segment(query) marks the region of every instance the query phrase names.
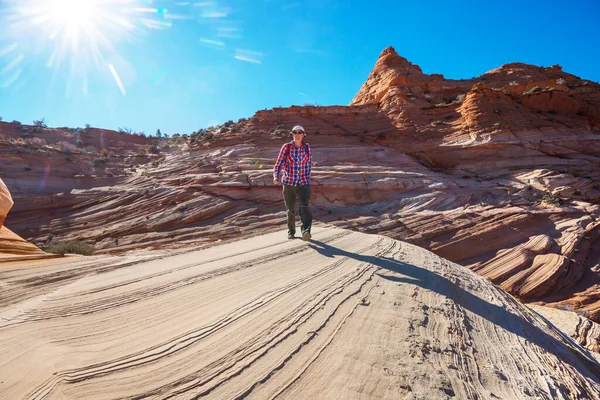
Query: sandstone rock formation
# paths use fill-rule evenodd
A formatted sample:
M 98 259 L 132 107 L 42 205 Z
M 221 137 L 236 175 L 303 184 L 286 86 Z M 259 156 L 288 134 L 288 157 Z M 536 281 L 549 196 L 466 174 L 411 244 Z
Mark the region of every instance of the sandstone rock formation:
M 9 211 L 13 205 L 13 201 L 9 191 L 4 183 L 0 178 L 0 262 L 14 259 L 15 255 L 21 256 L 26 255 L 28 259 L 48 256 L 44 252 L 32 244 L 24 240 L 6 227 L 3 224 Z
M 257 112 L 252 118 L 155 144 L 160 152 L 150 152 L 151 139 L 95 129 L 82 130 L 48 129 L 27 138 L 12 124 L 0 123 L 1 173 L 16 203 L 6 223 L 20 235 L 42 246 L 53 240 L 81 239 L 94 244 L 100 253 L 118 253 L 138 249 L 183 248 L 254 235 L 283 228 L 284 214 L 280 188 L 272 184 L 271 170 L 278 151 L 294 124 L 304 125 L 314 151 L 313 204 L 316 220 L 363 232 L 376 233 L 414 243 L 473 270 L 522 299 L 539 304 L 574 307 L 600 322 L 600 115 L 600 85 L 566 73 L 559 66 L 541 67 L 518 63 L 508 64 L 473 79 L 449 80 L 440 75 L 428 75 L 389 48 L 383 51 L 370 75 L 349 106 L 275 108 Z
M 422 248 L 385 237 L 326 227 L 315 227 L 313 243 L 286 239 L 279 231 L 199 251 L 145 261 L 135 256 L 70 257 L 29 264 L 27 269 L 9 263 L 0 268 L 0 281 L 8 286 L 0 292 L 0 345 L 4 359 L 0 366 L 0 390 L 5 398 L 178 398 L 282 398 L 305 399 L 376 398 L 384 399 L 447 398 L 474 399 L 479 398 L 600 399 L 600 366 L 588 352 L 548 322 L 481 277 Z

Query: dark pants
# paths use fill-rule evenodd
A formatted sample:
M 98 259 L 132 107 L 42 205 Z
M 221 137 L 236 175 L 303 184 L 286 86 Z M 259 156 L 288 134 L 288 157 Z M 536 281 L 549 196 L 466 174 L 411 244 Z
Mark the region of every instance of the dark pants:
M 294 186 L 283 185 L 283 192 L 285 204 L 287 211 L 288 234 L 295 235 L 296 197 L 298 197 L 300 217 L 301 221 L 301 230 L 302 234 L 310 232 L 312 223 L 312 213 L 309 207 L 309 202 L 311 194 L 311 190 L 310 185 Z

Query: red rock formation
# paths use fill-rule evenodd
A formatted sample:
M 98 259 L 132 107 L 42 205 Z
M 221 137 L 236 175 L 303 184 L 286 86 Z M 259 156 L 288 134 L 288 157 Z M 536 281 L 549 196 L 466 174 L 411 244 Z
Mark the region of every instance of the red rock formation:
M 9 259 L 13 260 L 15 255 L 40 256 L 45 254 L 45 253 L 32 244 L 27 242 L 4 226 L 3 223 L 9 211 L 13 205 L 13 201 L 7 187 L 0 178 L 0 262 L 5 261 Z
M 556 66 L 547 68 L 513 62 L 470 80 L 448 80 L 439 75 L 428 75 L 389 48 L 383 51 L 371 74 L 349 106 L 277 108 L 258 112 L 251 118 L 187 137 L 162 142 L 160 154 L 149 153 L 150 140 L 96 130 L 86 133 L 95 147 L 86 152 L 68 130 L 50 130 L 50 136 L 73 142 L 73 149 L 56 146 L 58 139 L 51 139 L 44 145 L 30 141 L 43 138 L 47 130 L 23 141 L 11 124 L 0 124 L 1 132 L 11 137 L 1 141 L 0 173 L 13 194 L 16 205 L 6 222 L 23 236 L 41 245 L 54 238 L 84 240 L 93 243 L 101 253 L 143 248 L 184 247 L 283 228 L 284 214 L 280 188 L 272 183 L 271 170 L 278 151 L 294 124 L 304 125 L 314 150 L 313 203 L 316 220 L 370 233 L 378 233 L 417 244 L 472 269 L 521 298 L 555 305 L 578 299 L 574 307 L 588 310 L 593 319 L 600 321 L 599 271 L 600 243 L 600 85 L 571 75 Z

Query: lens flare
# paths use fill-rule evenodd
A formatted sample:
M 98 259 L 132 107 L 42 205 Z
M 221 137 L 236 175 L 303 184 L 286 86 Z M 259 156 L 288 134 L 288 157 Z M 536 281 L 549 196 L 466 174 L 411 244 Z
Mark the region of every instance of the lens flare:
M 0 62 L 5 63 L 4 69 L 14 74 L 22 74 L 26 64 L 30 65 L 43 60 L 45 67 L 68 72 L 67 87 L 75 82 L 87 82 L 87 76 L 92 70 L 104 72 L 110 71 L 122 94 L 126 92 L 110 60 L 124 59 L 118 50 L 121 43 L 131 43 L 140 44 L 143 40 L 143 34 L 153 28 L 164 29 L 171 26 L 171 21 L 167 19 L 167 8 L 148 7 L 150 0 L 5 0 L 0 22 L 4 37 L 10 42 L 4 47 L 6 54 Z M 87 92 L 87 85 L 83 85 L 82 91 Z

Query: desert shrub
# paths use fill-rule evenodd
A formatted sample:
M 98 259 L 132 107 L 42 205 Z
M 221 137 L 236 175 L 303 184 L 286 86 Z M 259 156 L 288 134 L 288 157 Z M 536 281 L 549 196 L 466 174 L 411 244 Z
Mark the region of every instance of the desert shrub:
M 47 125 L 45 121 L 45 118 L 41 118 L 43 119 L 33 121 L 33 125 L 32 132 L 38 133 L 43 131 L 44 128 L 47 128 Z
M 45 122 L 45 118 L 43 118 L 39 120 L 34 120 L 33 123 L 34 126 L 37 127 L 43 128 L 47 128 L 47 124 Z
M 69 253 L 73 254 L 90 255 L 94 254 L 94 247 L 82 241 L 76 240 L 71 241 L 57 242 L 52 242 L 43 250 L 49 253 L 58 254 L 65 254 Z
M 554 206 L 557 207 L 561 206 L 561 200 L 558 196 L 548 193 L 543 196 L 542 201 L 544 201 L 546 203 Z
M 159 148 L 155 145 L 153 145 L 149 147 L 149 152 L 153 154 L 157 154 L 161 152 L 160 151 Z
M 94 166 L 98 166 L 102 164 L 104 164 L 108 161 L 104 158 L 98 158 L 93 160 L 93 164 Z

